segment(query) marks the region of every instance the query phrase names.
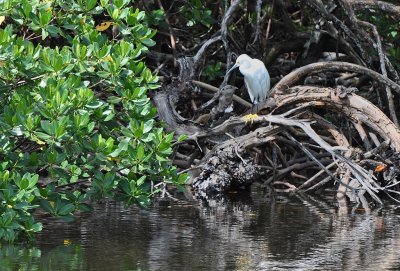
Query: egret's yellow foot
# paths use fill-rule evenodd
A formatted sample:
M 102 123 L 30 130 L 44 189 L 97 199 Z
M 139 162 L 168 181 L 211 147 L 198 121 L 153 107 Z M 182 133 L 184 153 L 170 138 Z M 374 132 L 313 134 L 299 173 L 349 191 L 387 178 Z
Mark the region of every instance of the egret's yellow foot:
M 245 116 L 244 117 L 244 118 L 246 122 L 246 124 L 250 121 L 252 125 L 253 123 L 255 118 L 259 117 L 258 116 L 257 114 L 249 114 Z

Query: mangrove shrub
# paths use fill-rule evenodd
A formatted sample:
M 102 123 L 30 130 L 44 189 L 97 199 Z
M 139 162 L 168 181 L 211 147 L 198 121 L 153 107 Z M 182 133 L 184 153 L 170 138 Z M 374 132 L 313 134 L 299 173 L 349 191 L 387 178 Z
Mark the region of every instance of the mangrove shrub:
M 143 56 L 154 43 L 152 39 L 155 33 L 150 27 L 145 13 L 135 8 L 129 0 L 29 0 L 2 0 L 0 4 L 0 226 L 0 239 L 12 241 L 22 233 L 29 237 L 42 228 L 41 223 L 34 220 L 33 213 L 39 209 L 65 220 L 72 220 L 74 212 L 90 210 L 87 202 L 105 197 L 123 201 L 128 206 L 134 203 L 144 206 L 148 204 L 151 196 L 167 183 L 184 183 L 186 176 L 177 176 L 175 167 L 170 165 L 168 158 L 172 152 L 173 134 L 166 134 L 160 124 L 155 121 L 156 110 L 149 101 L 147 92 L 158 88 L 158 78 L 148 69 L 143 61 Z

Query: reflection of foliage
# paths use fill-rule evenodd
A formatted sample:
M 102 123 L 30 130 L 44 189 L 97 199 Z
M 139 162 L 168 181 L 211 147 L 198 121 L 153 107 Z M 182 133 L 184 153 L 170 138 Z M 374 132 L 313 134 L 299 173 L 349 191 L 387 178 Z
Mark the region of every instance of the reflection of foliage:
M 36 247 L 27 248 L 13 245 L 9 245 L 0 247 L 0 265 L 2 271 L 15 270 L 28 271 L 63 270 L 69 271 L 78 270 L 87 270 L 88 263 L 90 265 L 89 259 L 85 251 L 80 245 L 71 244 L 65 245 L 65 244 L 53 248 L 49 251 L 43 251 Z M 132 269 L 127 266 L 122 270 L 143 271 L 145 269 Z M 122 266 L 125 265 L 121 263 Z
M 35 247 L 30 248 L 18 247 L 20 246 L 7 245 L 9 246 L 0 247 L 0 264 L 2 268 L 1 270 L 24 270 L 28 271 L 41 270 L 85 270 L 84 253 L 83 249 L 78 245 L 66 245 L 58 246 L 44 254 L 40 249 Z
M 3 20 L 0 31 L 0 95 L 1 101 L 0 122 L 0 239 L 13 241 L 21 231 L 30 236 L 41 229 L 41 224 L 34 222 L 32 214 L 39 206 L 52 215 L 71 221 L 75 211 L 86 211 L 91 208 L 83 202 L 89 199 L 108 197 L 122 200 L 128 205 L 134 203 L 144 206 L 149 203 L 149 197 L 158 191 L 150 184 L 165 183 L 183 184 L 187 176 L 177 177 L 176 168 L 170 165 L 168 157 L 172 152 L 173 134 L 166 134 L 154 118 L 157 112 L 148 100 L 147 91 L 158 87 L 158 78 L 148 69 L 140 58 L 155 43 L 152 39 L 155 32 L 149 28 L 145 13 L 132 7 L 129 0 L 49 1 L 6 0 L 2 2 L 0 15 Z M 65 191 L 77 184 L 80 189 L 73 192 Z M 39 176 L 46 176 L 50 181 L 43 182 Z M 155 14 L 154 20 L 160 20 L 161 14 Z
M 44 270 L 40 268 L 39 261 L 41 257 L 41 250 L 37 248 L 25 248 L 17 246 L 10 245 L 6 246 L 0 246 L 0 263 L 1 269 L 5 271 L 8 270 L 16 270 L 27 271 Z

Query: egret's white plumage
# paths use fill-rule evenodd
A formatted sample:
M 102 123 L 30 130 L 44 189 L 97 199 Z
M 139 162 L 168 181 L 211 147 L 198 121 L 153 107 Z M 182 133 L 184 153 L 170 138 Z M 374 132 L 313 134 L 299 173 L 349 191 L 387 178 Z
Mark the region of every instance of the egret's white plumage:
M 243 74 L 245 83 L 252 103 L 257 104 L 263 101 L 267 98 L 270 88 L 270 77 L 268 72 L 263 62 L 257 59 L 253 59 L 246 54 L 242 54 L 237 58 L 236 63 L 228 72 L 229 73 L 234 69 L 238 67 L 241 73 Z

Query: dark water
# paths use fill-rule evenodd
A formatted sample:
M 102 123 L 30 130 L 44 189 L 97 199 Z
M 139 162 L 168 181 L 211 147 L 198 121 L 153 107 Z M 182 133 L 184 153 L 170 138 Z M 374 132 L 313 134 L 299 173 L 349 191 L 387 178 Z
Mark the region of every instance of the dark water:
M 113 203 L 98 204 L 94 213 L 82 216 L 75 222 L 66 224 L 53 219 L 45 221 L 45 230 L 39 235 L 36 243 L 31 248 L 15 245 L 1 245 L 0 250 L 0 270 L 236 270 L 240 271 L 255 270 L 400 270 L 400 211 L 390 206 L 383 209 L 376 209 L 368 213 L 358 210 L 349 210 L 348 214 L 339 215 L 333 199 L 311 197 L 298 195 L 293 196 L 265 193 L 254 191 L 244 199 L 235 194 L 229 199 L 199 204 L 186 202 L 157 204 L 146 210 L 135 208 L 125 210 L 121 205 Z

